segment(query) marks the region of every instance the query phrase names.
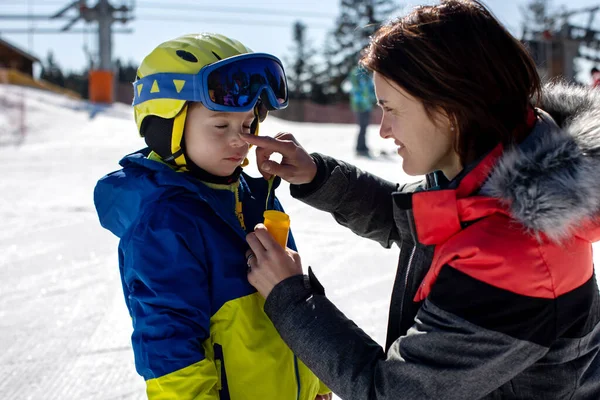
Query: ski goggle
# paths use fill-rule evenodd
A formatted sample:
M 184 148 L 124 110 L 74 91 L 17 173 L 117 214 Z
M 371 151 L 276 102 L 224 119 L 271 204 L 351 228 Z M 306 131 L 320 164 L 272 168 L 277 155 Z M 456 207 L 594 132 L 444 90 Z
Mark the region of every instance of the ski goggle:
M 196 74 L 168 73 L 159 73 L 150 75 L 133 82 L 134 92 L 133 106 L 155 99 L 171 99 L 200 102 L 209 110 L 221 112 L 244 112 L 252 110 L 258 101 L 269 110 L 279 110 L 288 106 L 288 94 L 286 77 L 280 60 L 276 57 L 269 54 L 259 53 L 247 53 L 222 60 L 205 66 Z

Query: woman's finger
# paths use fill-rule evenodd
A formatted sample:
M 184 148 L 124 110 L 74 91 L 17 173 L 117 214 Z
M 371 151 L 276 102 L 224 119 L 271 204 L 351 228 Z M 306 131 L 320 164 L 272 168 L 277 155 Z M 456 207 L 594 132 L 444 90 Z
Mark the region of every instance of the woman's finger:
M 264 178 L 266 174 L 276 175 L 280 177 L 284 180 L 289 182 L 293 180 L 297 173 L 298 167 L 291 165 L 284 165 L 271 160 L 268 160 L 259 165 L 259 169 Z
M 289 141 L 271 137 L 267 136 L 257 136 L 249 134 L 240 134 L 241 139 L 248 143 L 256 146 L 270 151 L 279 153 L 285 156 L 294 151 L 296 145 L 293 141 Z
M 289 141 L 291 141 L 297 145 L 299 145 L 299 143 L 296 139 L 292 133 L 286 132 L 278 132 L 274 137 L 278 139 Z
M 275 151 L 266 148 L 258 147 L 256 149 L 256 156 L 257 160 L 259 163 L 263 161 L 268 160 L 274 152 Z
M 267 252 L 271 252 L 277 249 L 282 250 L 282 247 L 277 242 L 271 235 L 263 224 L 256 224 L 254 231 L 254 237 L 259 241 L 262 246 Z
M 267 149 L 257 148 L 256 153 L 256 161 L 258 169 L 264 179 L 269 180 L 273 175 L 273 173 L 267 172 L 264 168 L 265 163 L 268 163 L 270 157 L 273 153 Z
M 253 252 L 256 257 L 262 259 L 265 253 L 266 253 L 266 249 L 265 248 L 254 232 L 252 232 L 246 236 L 246 240 L 252 252 Z
M 296 264 L 301 264 L 301 259 L 300 254 L 288 248 L 286 248 L 286 251 L 291 258 L 293 259 Z

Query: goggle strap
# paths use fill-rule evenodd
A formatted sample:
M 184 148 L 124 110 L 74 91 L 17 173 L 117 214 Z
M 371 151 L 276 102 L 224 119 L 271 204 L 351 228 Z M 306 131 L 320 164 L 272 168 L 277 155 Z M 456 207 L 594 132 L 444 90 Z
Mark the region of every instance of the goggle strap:
M 146 101 L 156 99 L 168 99 L 192 101 L 197 102 L 202 99 L 198 96 L 197 88 L 196 75 L 183 74 L 179 73 L 160 73 L 148 76 L 133 82 L 134 94 L 132 105 L 135 106 Z

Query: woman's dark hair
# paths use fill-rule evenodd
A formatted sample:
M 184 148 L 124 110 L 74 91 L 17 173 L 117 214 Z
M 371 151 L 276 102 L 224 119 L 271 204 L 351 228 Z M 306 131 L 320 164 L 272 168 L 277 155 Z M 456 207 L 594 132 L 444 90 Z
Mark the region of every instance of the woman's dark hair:
M 507 145 L 522 140 L 522 129 L 517 129 L 525 122 L 530 103 L 538 103 L 541 90 L 541 84 L 535 63 L 523 45 L 507 31 L 482 3 L 474 0 L 443 0 L 440 4 L 431 6 L 420 6 L 404 17 L 394 20 L 382 27 L 375 33 L 360 62 L 365 67 L 380 74 L 423 102 L 425 109 L 431 117 L 436 110 L 444 110 L 460 134 L 454 146 L 463 166 L 475 160 L 500 143 Z

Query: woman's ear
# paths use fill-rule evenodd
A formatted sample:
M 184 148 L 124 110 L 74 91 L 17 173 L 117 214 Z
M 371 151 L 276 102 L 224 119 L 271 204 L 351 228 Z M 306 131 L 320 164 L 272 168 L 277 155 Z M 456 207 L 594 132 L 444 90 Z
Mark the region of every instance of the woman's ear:
M 455 115 L 442 108 L 437 110 L 439 116 L 436 122 L 439 124 L 438 126 L 443 129 L 448 131 L 452 135 L 456 137 L 458 136 L 459 127 L 458 120 Z

